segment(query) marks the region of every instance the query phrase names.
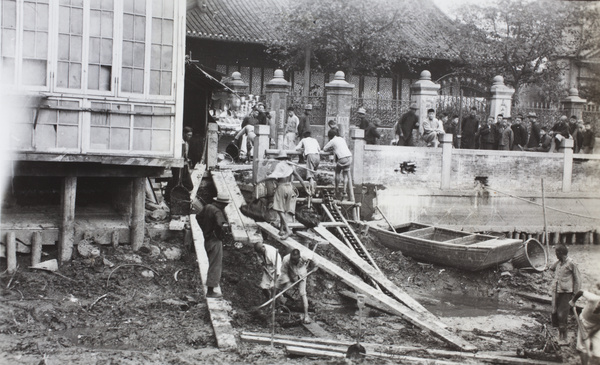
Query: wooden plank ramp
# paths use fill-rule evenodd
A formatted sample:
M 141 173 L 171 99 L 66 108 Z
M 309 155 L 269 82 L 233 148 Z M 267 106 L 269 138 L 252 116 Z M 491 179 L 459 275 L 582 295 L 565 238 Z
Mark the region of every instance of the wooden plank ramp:
M 369 297 L 380 302 L 388 307 L 396 314 L 401 316 L 411 323 L 427 331 L 436 337 L 454 347 L 464 351 L 476 351 L 477 348 L 459 336 L 438 325 L 430 320 L 422 313 L 417 312 L 405 306 L 396 300 L 379 291 L 366 283 L 356 275 L 352 275 L 330 261 L 312 251 L 293 239 L 290 238 L 283 240 L 280 237 L 277 229 L 270 225 L 264 222 L 258 222 L 259 227 L 279 242 L 293 249 L 298 249 L 303 256 L 313 261 L 313 263 L 325 271 L 340 278 L 343 282 Z
M 302 326 L 306 329 L 312 334 L 316 337 L 323 338 L 332 338 L 331 334 L 321 327 L 317 322 L 313 321 L 313 322 L 306 324 L 308 323 L 302 323 Z
M 235 336 L 235 332 L 231 324 L 231 319 L 230 314 L 232 310 L 231 304 L 223 298 L 206 298 L 205 296 L 218 347 L 225 350 L 233 350 L 237 349 L 237 345 Z M 204 245 L 204 238 L 203 233 L 196 220 L 195 215 L 190 215 L 190 221 L 194 245 L 196 253 L 202 282 L 201 284 L 204 294 L 207 292 L 206 281 L 208 269 L 208 259 Z
M 454 360 L 462 360 L 460 363 L 476 364 L 485 363 L 515 365 L 540 365 L 549 363 L 542 361 L 517 357 L 516 352 L 502 351 L 469 353 L 465 352 L 454 351 L 413 346 L 391 345 L 384 345 L 373 343 L 361 342 L 368 354 L 388 358 L 403 360 L 400 356 L 411 355 L 426 356 Z M 355 342 L 346 340 L 326 339 L 285 335 L 275 335 L 273 340 L 274 344 L 286 346 L 294 346 L 336 352 L 345 354 L 346 349 Z M 240 338 L 242 342 L 270 345 L 271 338 L 271 334 L 245 331 L 241 333 Z M 427 360 L 432 361 L 429 357 Z
M 231 203 L 225 208 L 225 212 L 232 230 L 232 234 L 235 240 L 244 243 L 251 243 L 262 242 L 262 237 L 257 226 L 255 221 L 241 213 L 240 207 L 246 204 L 246 203 L 231 171 L 211 171 L 212 178 L 218 193 L 225 194 L 231 198 Z
M 312 228 L 325 239 L 329 241 L 331 245 L 335 247 L 342 255 L 367 275 L 387 290 L 401 303 L 413 310 L 421 314 L 439 327 L 446 328 L 447 326 L 414 299 L 406 293 L 382 273 L 356 254 L 353 250 L 348 247 L 335 236 L 325 228 L 320 226 Z

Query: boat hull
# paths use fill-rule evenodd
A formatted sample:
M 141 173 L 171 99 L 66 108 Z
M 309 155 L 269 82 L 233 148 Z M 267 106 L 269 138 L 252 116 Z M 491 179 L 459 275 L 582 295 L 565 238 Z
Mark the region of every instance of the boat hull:
M 381 244 L 395 251 L 399 250 L 406 256 L 412 257 L 420 261 L 445 265 L 471 271 L 477 271 L 492 267 L 512 259 L 523 244 L 521 240 L 515 239 L 502 239 L 492 236 L 475 234 L 430 226 L 417 223 L 409 223 L 395 227 L 398 233 L 375 226 L 371 226 L 369 230 Z

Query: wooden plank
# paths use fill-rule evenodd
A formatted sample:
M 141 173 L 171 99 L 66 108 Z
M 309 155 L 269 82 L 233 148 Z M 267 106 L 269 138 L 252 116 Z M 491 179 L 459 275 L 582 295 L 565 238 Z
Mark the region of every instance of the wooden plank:
M 323 338 L 332 338 L 333 336 L 318 324 L 318 323 L 314 321 L 310 323 L 302 323 L 302 326 L 310 332 L 316 337 Z
M 357 266 L 362 271 L 376 281 L 393 294 L 402 304 L 415 311 L 427 316 L 439 326 L 445 328 L 446 326 L 442 322 L 419 303 L 407 294 L 400 288 L 382 273 L 371 266 L 367 262 L 361 258 L 353 251 L 342 243 L 339 239 L 326 229 L 322 227 L 315 227 L 314 230 L 327 240 L 345 257 Z
M 295 234 L 301 237 L 309 240 L 315 242 L 319 243 L 317 244 L 327 245 L 330 243 L 311 231 L 296 231 Z
M 432 322 L 421 313 L 415 311 L 403 305 L 394 299 L 380 292 L 371 286 L 367 284 L 358 277 L 347 272 L 332 262 L 315 253 L 298 242 L 290 238 L 284 240 L 280 238 L 277 229 L 266 223 L 262 222 L 258 222 L 259 227 L 279 242 L 293 249 L 298 249 L 303 256 L 312 260 L 314 264 L 321 268 L 325 271 L 340 278 L 343 282 L 352 287 L 356 290 L 369 296 L 373 299 L 379 301 L 411 323 L 429 332 L 434 336 L 455 347 L 465 351 L 476 351 L 477 348 L 458 336 Z
M 366 357 L 375 357 L 391 359 L 395 360 L 397 363 L 415 365 L 455 365 L 466 364 L 463 362 L 458 362 L 428 358 L 421 358 L 417 357 L 380 353 L 367 353 Z M 293 346 L 287 345 L 286 349 L 289 354 L 301 356 L 314 356 L 323 357 L 346 358 L 346 352 L 337 352 L 306 347 Z
M 205 296 L 211 321 L 217 342 L 218 348 L 228 350 L 236 350 L 237 346 L 234 329 L 231 325 L 231 316 L 232 308 L 229 302 L 222 298 L 206 298 Z M 190 215 L 190 222 L 194 246 L 196 252 L 204 295 L 207 292 L 206 281 L 208 270 L 208 259 L 204 245 L 204 238 L 203 233 L 196 220 L 194 215 Z
M 304 341 L 300 339 L 292 338 L 287 339 L 281 338 L 281 335 L 276 335 L 273 340 L 274 344 L 289 346 L 308 347 L 312 348 L 337 352 L 345 352 L 349 346 L 353 344 L 352 342 L 341 344 L 323 344 L 317 343 L 313 341 Z M 269 336 L 258 336 L 245 334 L 241 334 L 240 338 L 243 342 L 270 345 L 271 337 Z
M 371 256 L 358 237 L 350 226 L 347 221 L 344 217 L 339 209 L 339 207 L 334 205 L 335 210 L 336 209 L 337 213 L 345 224 L 349 231 L 356 241 L 361 249 L 363 250 L 368 259 L 368 261 L 377 271 L 381 272 L 380 268 L 378 267 L 376 263 Z
M 249 238 L 247 234 L 241 219 L 240 214 L 241 214 L 234 204 L 229 204 L 225 207 L 224 211 L 230 225 L 231 230 L 234 240 L 244 243 L 249 243 Z M 219 171 L 211 171 L 211 175 L 216 188 L 218 193 L 225 194 L 230 197 L 229 191 L 223 178 Z
M 193 188 L 190 194 L 191 199 L 194 199 L 196 196 L 201 183 L 203 177 L 206 170 L 206 166 L 203 164 L 197 164 L 191 173 L 191 179 L 193 184 Z
M 243 196 L 231 171 L 222 171 L 221 174 L 225 183 L 225 185 L 228 189 L 233 203 L 238 211 L 240 217 L 248 236 L 250 243 L 262 242 L 262 236 L 258 227 L 253 219 L 241 213 L 240 208 L 247 204 Z
M 13 159 L 21 161 L 34 161 L 57 162 L 90 162 L 113 165 L 145 166 L 168 167 L 183 167 L 183 158 L 176 159 L 171 157 L 145 157 L 113 156 L 89 154 L 76 154 L 31 152 L 15 152 Z
M 344 358 L 346 357 L 345 353 L 325 350 L 316 349 L 287 345 L 286 350 L 289 354 L 303 356 L 309 356 L 313 357 L 317 356 L 322 357 L 327 357 Z
M 395 315 L 395 313 L 379 303 L 378 301 L 371 300 L 370 298 L 366 297 L 365 298 L 365 304 L 370 307 L 377 309 L 388 314 Z M 350 299 L 357 300 L 357 296 L 354 292 L 347 290 L 339 290 L 338 293 L 343 296 Z
M 330 227 L 344 227 L 345 225 L 344 223 L 340 222 L 321 222 L 320 225 L 321 226 L 329 228 Z M 289 222 L 288 225 L 291 229 L 299 229 L 306 228 L 302 223 L 296 222 Z
M 335 228 L 340 236 L 343 237 L 345 246 L 355 251 L 350 242 L 346 237 L 341 227 L 337 227 Z M 335 220 L 332 214 L 326 206 L 322 204 L 322 210 L 324 211 L 331 221 L 335 221 Z M 361 247 L 367 256 L 371 259 L 369 264 L 376 267 L 378 271 L 379 270 L 364 248 L 360 243 L 358 247 Z M 370 279 L 372 284 L 376 289 L 380 290 L 381 289 L 375 280 Z M 343 221 L 338 223 L 343 223 L 345 227 L 351 230 L 346 221 L 342 220 Z
M 472 360 L 476 363 L 487 362 L 485 363 L 515 365 L 535 365 L 548 364 L 547 362 L 517 357 L 516 352 L 500 351 L 469 353 L 413 346 L 391 345 L 384 345 L 365 342 L 361 342 L 369 354 L 389 356 L 407 355 L 412 353 L 425 354 L 432 356 L 456 359 Z M 309 347 L 331 351 L 340 351 L 355 343 L 351 341 L 337 340 L 284 335 L 275 335 L 274 340 L 274 344 L 285 345 L 291 345 L 301 347 Z M 271 340 L 270 334 L 249 332 L 242 332 L 240 337 L 243 342 L 262 344 L 269 345 Z

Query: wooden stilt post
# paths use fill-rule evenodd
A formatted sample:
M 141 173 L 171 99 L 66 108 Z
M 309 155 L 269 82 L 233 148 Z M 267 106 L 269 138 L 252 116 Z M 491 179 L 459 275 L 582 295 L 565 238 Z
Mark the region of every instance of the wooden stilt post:
M 114 248 L 117 248 L 119 244 L 119 232 L 115 230 L 115 231 L 112 232 L 111 237 L 111 243 Z
M 16 249 L 16 238 L 14 232 L 8 232 L 6 235 L 6 247 L 7 269 L 7 274 L 13 274 L 16 270 L 17 266 Z
M 77 177 L 71 176 L 66 176 L 63 180 L 61 195 L 62 213 L 62 222 L 60 230 L 60 236 L 58 244 L 58 257 L 60 264 L 62 264 L 70 260 L 72 256 L 75 234 L 74 228 L 75 224 L 75 203 L 76 197 Z
M 31 266 L 35 266 L 41 262 L 42 250 L 42 236 L 40 232 L 34 232 L 33 235 L 32 239 L 31 252 Z
M 132 248 L 135 252 L 142 246 L 144 238 L 145 220 L 145 207 L 144 203 L 145 193 L 145 177 L 137 177 L 133 179 L 132 200 L 132 210 L 131 225 L 130 229 L 131 233 L 131 240 Z

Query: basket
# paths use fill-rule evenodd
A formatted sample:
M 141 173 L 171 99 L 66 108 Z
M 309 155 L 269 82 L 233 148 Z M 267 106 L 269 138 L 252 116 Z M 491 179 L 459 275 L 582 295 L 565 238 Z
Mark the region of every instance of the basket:
M 540 272 L 544 271 L 547 267 L 548 258 L 547 253 L 543 245 L 538 240 L 531 238 L 524 242 L 524 245 L 520 248 L 512 259 L 512 263 L 515 268 L 530 268 L 536 271 Z

